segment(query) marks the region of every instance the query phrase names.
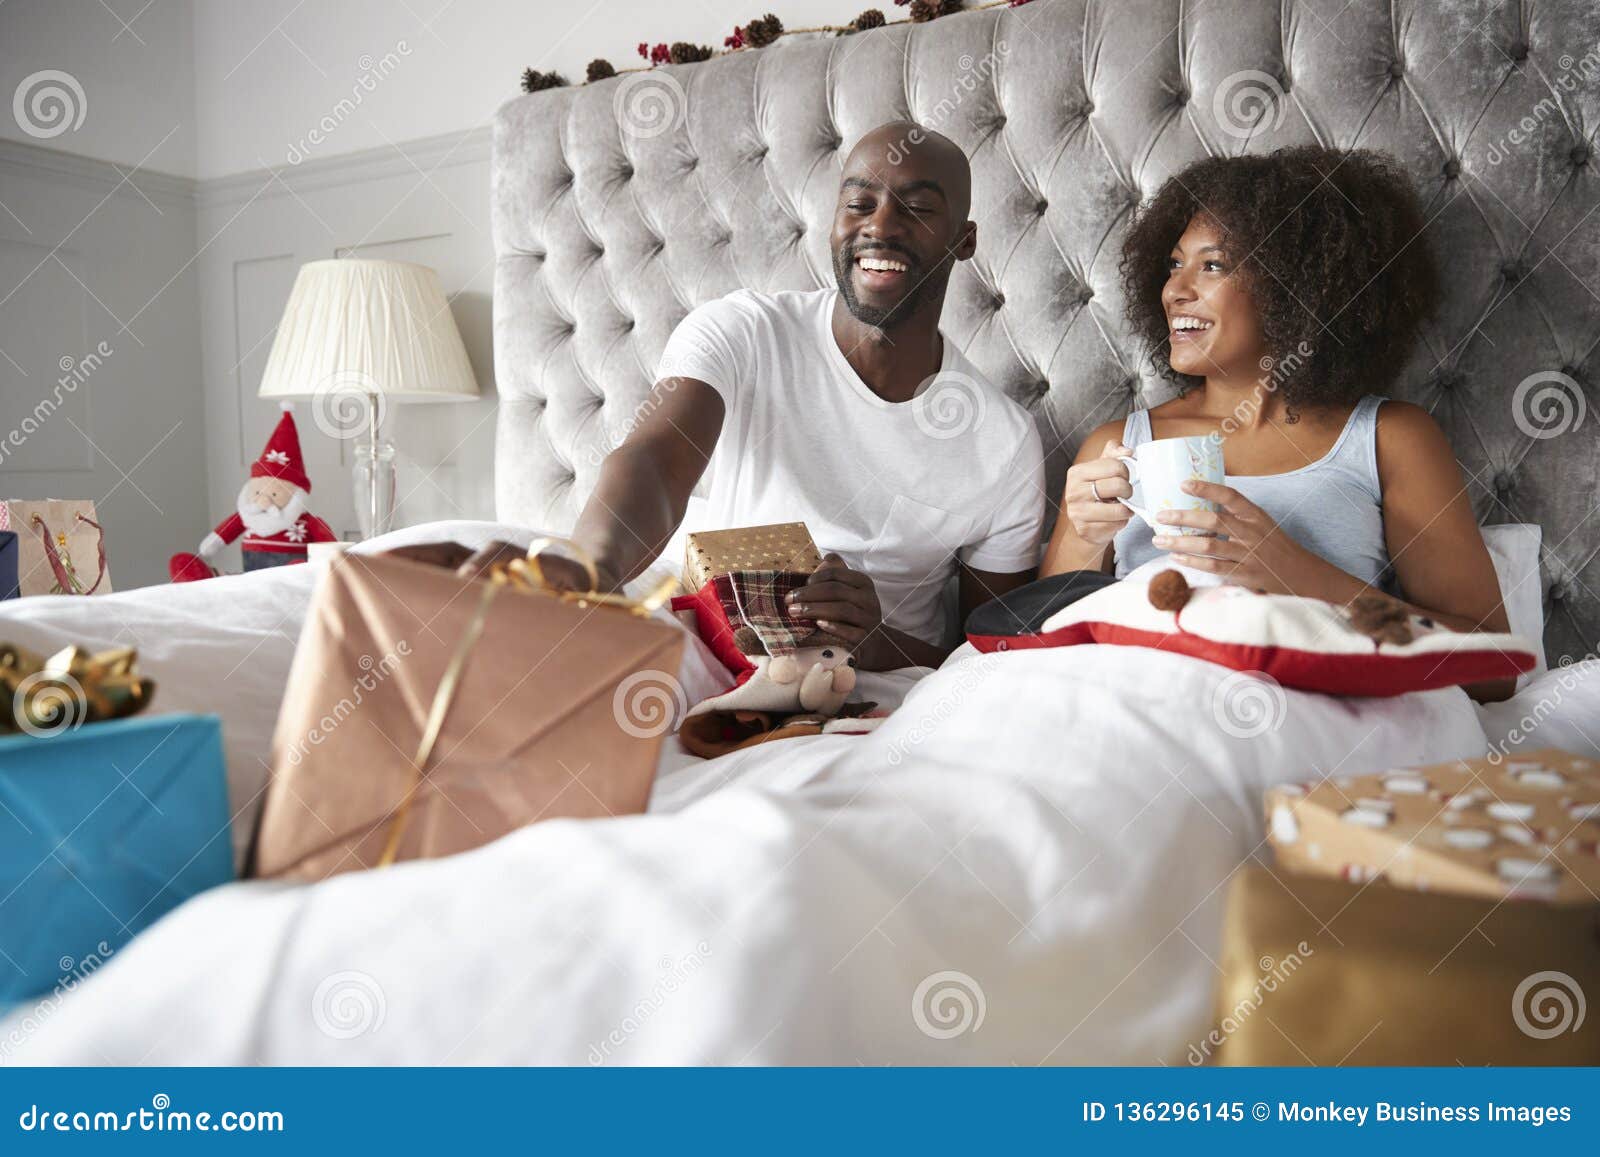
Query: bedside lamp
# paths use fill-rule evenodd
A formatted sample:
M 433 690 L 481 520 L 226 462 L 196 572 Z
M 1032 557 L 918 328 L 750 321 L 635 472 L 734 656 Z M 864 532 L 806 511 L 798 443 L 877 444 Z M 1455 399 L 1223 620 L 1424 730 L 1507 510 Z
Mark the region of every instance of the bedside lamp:
M 468 401 L 479 396 L 477 382 L 436 271 L 425 266 L 384 260 L 336 259 L 307 263 L 298 272 L 264 371 L 258 396 L 270 399 L 312 398 L 316 426 L 336 438 L 365 437 L 356 447 L 354 474 L 355 498 L 363 539 L 389 530 L 395 506 L 394 446 L 382 439 L 381 428 L 386 403 Z

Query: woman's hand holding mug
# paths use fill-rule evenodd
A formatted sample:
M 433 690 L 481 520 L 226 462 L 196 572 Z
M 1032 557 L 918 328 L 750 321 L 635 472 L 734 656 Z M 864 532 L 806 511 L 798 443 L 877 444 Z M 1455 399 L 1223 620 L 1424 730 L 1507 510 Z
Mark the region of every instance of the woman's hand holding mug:
M 1107 442 L 1099 458 L 1074 465 L 1068 470 L 1064 495 L 1065 513 L 1078 537 L 1089 544 L 1107 545 L 1122 530 L 1132 516 L 1131 510 L 1119 500 L 1132 498 L 1133 492 L 1127 468 L 1121 460 L 1132 456 L 1132 452 L 1117 440 Z

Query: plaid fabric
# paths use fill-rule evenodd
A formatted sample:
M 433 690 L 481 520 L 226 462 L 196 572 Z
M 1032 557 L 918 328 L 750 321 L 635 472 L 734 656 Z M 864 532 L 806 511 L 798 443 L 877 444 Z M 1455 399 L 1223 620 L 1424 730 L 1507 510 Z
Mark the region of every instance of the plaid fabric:
M 717 597 L 733 629 L 735 640 L 741 651 L 747 654 L 765 653 L 773 656 L 790 653 L 802 647 L 829 646 L 848 647 L 847 643 L 836 635 L 819 629 L 814 621 L 793 615 L 788 609 L 786 598 L 791 591 L 806 584 L 811 576 L 801 571 L 735 571 L 717 575 L 712 580 Z

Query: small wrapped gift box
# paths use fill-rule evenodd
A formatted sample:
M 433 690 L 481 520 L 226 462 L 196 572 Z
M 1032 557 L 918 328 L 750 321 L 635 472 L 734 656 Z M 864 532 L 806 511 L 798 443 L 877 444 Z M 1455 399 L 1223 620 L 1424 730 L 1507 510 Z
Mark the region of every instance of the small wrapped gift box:
M 697 592 L 712 576 L 734 572 L 797 572 L 809 574 L 821 565 L 821 557 L 804 523 L 791 523 L 691 533 L 687 536 L 683 586 L 688 593 Z
M 1465 894 L 1494 900 L 1511 897 L 1566 903 L 1596 903 L 1600 884 L 1600 763 L 1551 748 L 1500 760 L 1476 759 L 1271 789 L 1265 798 L 1269 832 L 1279 864 L 1295 872 L 1338 877 L 1356 883 L 1381 877 L 1396 887 Z
M 1229 891 L 1220 965 L 1223 974 L 1213 1023 L 1188 1049 L 1189 1062 L 1245 1066 L 1300 1065 L 1592 1065 L 1600 1063 L 1600 1020 L 1586 1004 L 1600 996 L 1600 909 L 1595 905 L 1553 905 L 1419 893 L 1376 882 L 1357 884 L 1254 867 L 1238 872 Z
M 173 714 L 109 720 L 51 732 L 0 737 L 0 1006 L 38 996 L 103 964 L 134 935 L 191 896 L 234 878 L 229 809 L 219 722 L 215 716 Z

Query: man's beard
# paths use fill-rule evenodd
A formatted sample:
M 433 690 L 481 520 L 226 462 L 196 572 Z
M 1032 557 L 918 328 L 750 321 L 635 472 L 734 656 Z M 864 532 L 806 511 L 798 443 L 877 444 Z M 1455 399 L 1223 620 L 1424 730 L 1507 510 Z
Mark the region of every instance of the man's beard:
M 924 302 L 942 292 L 954 260 L 953 256 L 947 256 L 925 273 L 909 261 L 909 256 L 897 250 L 886 250 L 908 260 L 909 267 L 905 276 L 915 278 L 912 287 L 899 301 L 888 307 L 869 306 L 856 298 L 851 275 L 855 266 L 855 257 L 864 250 L 859 247 L 840 247 L 834 254 L 834 269 L 838 288 L 846 308 L 857 321 L 874 328 L 886 329 L 914 315 Z M 867 252 L 884 251 L 868 246 Z
M 281 533 L 296 523 L 305 512 L 307 497 L 305 490 L 297 489 L 284 507 L 261 507 L 251 502 L 248 496 L 249 483 L 245 484 L 237 499 L 237 511 L 247 531 L 256 537 L 271 537 Z

